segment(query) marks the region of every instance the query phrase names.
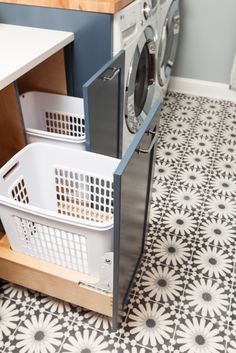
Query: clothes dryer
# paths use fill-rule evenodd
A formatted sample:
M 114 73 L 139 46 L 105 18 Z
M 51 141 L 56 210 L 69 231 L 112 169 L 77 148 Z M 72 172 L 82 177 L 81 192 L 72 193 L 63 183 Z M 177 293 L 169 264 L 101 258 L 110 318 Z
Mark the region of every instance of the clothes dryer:
M 122 143 L 122 154 L 124 154 L 132 141 L 139 128 L 142 124 L 150 110 L 154 102 L 155 94 L 155 88 L 157 77 L 157 35 L 156 21 L 155 21 L 158 4 L 156 0 L 137 0 L 114 15 L 113 24 L 113 54 L 118 53 L 121 49 L 125 50 L 125 84 Z
M 156 96 L 161 96 L 163 99 L 168 88 L 168 87 L 173 66 L 175 61 L 176 53 L 178 45 L 180 29 L 180 19 L 179 0 L 159 0 L 159 10 L 156 17 L 157 25 L 159 29 L 158 31 L 159 35 L 157 62 L 157 79 L 158 83 L 156 87 Z

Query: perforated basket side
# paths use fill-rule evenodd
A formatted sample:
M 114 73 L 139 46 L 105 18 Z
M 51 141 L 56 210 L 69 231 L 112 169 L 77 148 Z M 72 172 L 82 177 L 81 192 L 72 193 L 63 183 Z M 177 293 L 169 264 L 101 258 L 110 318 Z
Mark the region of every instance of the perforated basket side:
M 82 98 L 73 97 L 41 92 L 28 92 L 21 95 L 20 99 L 23 117 L 27 134 L 41 136 L 42 140 L 45 138 L 48 139 L 52 136 L 52 138 L 72 142 L 85 142 L 85 124 L 83 102 Z
M 73 114 L 69 112 L 62 112 L 54 110 L 52 111 L 47 110 L 44 112 L 44 116 L 46 125 L 47 132 L 74 137 L 78 138 L 79 137 L 85 138 L 85 123 L 84 116 L 77 114 Z
M 9 190 L 9 193 L 15 201 L 21 202 L 27 204 L 29 204 L 29 197 L 25 182 L 24 177 L 21 176 L 11 187 Z
M 28 255 L 62 266 L 71 269 L 85 273 L 88 273 L 89 269 L 87 249 L 87 241 L 86 236 L 62 230 L 55 227 L 51 227 L 44 224 L 41 224 L 36 221 L 31 221 L 25 218 L 14 216 L 15 223 L 17 228 L 19 238 L 22 243 L 23 252 Z
M 60 166 L 56 166 L 54 170 L 55 172 L 55 183 L 58 213 L 65 215 L 87 220 L 93 223 L 101 223 L 109 221 L 113 219 L 113 179 L 108 177 L 106 178 L 82 171 L 70 169 Z

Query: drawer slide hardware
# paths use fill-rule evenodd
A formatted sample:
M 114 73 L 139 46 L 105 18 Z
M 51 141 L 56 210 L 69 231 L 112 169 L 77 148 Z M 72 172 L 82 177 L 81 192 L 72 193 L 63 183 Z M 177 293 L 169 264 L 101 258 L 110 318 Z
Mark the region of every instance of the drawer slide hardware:
M 85 282 L 80 281 L 79 283 L 102 291 L 108 293 L 112 292 L 113 288 L 113 252 L 107 252 L 109 253 L 105 253 L 101 260 L 101 265 L 100 270 L 99 281 L 95 283 L 91 283 Z

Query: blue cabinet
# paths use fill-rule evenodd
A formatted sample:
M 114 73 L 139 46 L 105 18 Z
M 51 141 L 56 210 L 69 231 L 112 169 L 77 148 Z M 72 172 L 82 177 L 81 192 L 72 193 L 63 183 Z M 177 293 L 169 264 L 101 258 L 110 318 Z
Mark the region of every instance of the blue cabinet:
M 68 94 L 73 96 L 82 97 L 82 85 L 107 62 L 111 59 L 111 48 L 112 42 L 111 35 L 112 15 L 88 12 L 75 11 L 69 10 L 10 4 L 0 4 L 0 22 L 10 24 L 57 30 L 69 31 L 74 32 L 75 36 L 74 44 L 65 50 L 65 56 L 67 69 L 68 83 Z
M 88 139 L 88 150 L 120 158 L 121 152 L 121 136 L 123 117 L 124 70 L 125 54 L 122 50 L 116 57 L 112 58 L 111 49 L 112 15 L 27 6 L 0 4 L 0 22 L 42 28 L 70 31 L 75 33 L 75 43 L 66 49 L 65 54 L 67 70 L 69 94 L 80 97 L 84 96 L 85 110 L 88 121 L 86 134 Z M 160 108 L 160 103 L 156 102 L 134 139 L 127 152 L 121 161 L 114 175 L 114 264 L 113 313 L 113 327 L 117 328 L 121 311 L 129 292 L 135 272 L 142 256 L 148 220 L 148 213 L 150 197 L 150 190 L 153 174 Z
M 86 146 L 89 151 L 107 155 L 121 159 L 122 149 L 123 114 L 124 86 L 124 77 L 125 53 L 123 50 L 115 56 L 104 65 L 83 87 L 83 91 L 86 125 Z

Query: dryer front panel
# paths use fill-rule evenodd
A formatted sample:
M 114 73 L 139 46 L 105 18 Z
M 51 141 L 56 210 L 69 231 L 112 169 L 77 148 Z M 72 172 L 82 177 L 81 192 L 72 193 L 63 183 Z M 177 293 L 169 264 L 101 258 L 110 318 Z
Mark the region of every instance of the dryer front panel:
M 164 86 L 168 83 L 174 63 L 178 44 L 180 27 L 179 2 L 178 0 L 173 0 L 168 11 L 167 15 L 164 20 L 162 29 L 161 34 L 160 43 L 158 53 L 158 79 L 160 86 Z

